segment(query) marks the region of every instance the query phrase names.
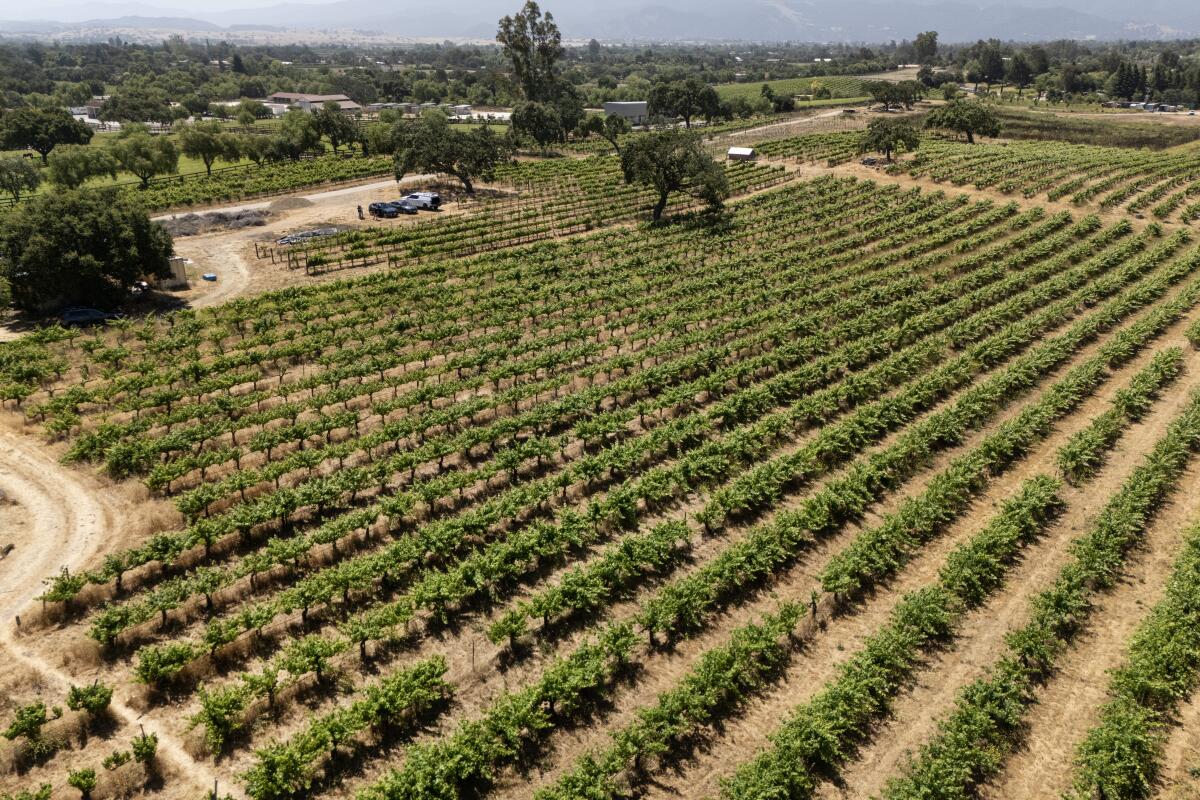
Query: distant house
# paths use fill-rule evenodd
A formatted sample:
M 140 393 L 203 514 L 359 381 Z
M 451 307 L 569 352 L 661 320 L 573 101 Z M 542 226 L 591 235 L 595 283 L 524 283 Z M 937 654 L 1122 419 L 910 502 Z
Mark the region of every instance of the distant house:
M 624 118 L 632 125 L 638 125 L 645 124 L 648 120 L 648 103 L 644 101 L 620 101 L 616 102 L 607 102 L 602 105 L 605 115 L 614 115 Z
M 735 146 L 729 148 L 727 152 L 727 159 L 735 161 L 751 161 L 755 159 L 756 155 L 754 148 L 748 147 Z
M 86 116 L 90 119 L 98 119 L 100 111 L 108 99 L 107 95 L 103 96 L 94 96 L 86 102 L 84 107 Z
M 343 94 L 325 95 L 285 92 L 276 92 L 267 99 L 268 103 L 275 103 L 297 107 L 307 112 L 319 110 L 328 102 L 336 102 L 344 113 L 354 114 L 362 112 L 362 107 Z

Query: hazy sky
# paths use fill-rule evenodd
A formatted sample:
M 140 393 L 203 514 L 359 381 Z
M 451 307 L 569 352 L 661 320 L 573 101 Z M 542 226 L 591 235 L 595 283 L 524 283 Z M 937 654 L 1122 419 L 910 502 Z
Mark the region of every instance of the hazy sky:
M 181 12 L 216 12 L 273 5 L 284 0 L 204 0 L 200 4 L 193 0 L 134 0 L 91 3 L 82 2 L 39 3 L 26 0 L 0 0 L 0 18 L 17 19 L 39 19 L 56 17 L 56 9 L 68 8 L 75 11 L 85 6 L 95 7 L 97 17 L 112 16 L 108 11 L 119 8 L 123 14 L 125 9 L 141 5 L 151 9 L 169 9 Z M 314 5 L 328 4 L 331 0 L 285 0 L 290 3 Z M 442 0 L 441 5 L 454 6 L 453 0 Z
M 938 29 L 946 42 L 962 42 L 990 36 L 1024 42 L 1062 38 L 1087 39 L 1170 38 L 1200 35 L 1200 0 L 977 0 L 541 0 L 542 8 L 553 12 L 566 36 L 621 40 L 712 39 L 883 42 L 912 36 L 919 30 Z M 190 17 L 218 26 L 254 24 L 313 30 L 353 29 L 416 37 L 492 38 L 497 18 L 520 7 L 522 0 L 437 0 L 431 3 L 409 0 L 342 0 L 326 10 L 332 0 L 42 0 L 0 0 L 0 20 L 47 20 L 66 23 L 131 16 L 155 17 L 162 16 Z M 293 4 L 292 10 L 260 10 L 281 4 Z

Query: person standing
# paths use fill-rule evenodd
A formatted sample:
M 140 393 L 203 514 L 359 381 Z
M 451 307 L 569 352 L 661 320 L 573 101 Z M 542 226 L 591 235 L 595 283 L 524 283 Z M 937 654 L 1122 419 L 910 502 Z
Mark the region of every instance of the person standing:
M 357 206 L 357 213 L 360 220 L 364 220 L 364 213 L 361 204 Z

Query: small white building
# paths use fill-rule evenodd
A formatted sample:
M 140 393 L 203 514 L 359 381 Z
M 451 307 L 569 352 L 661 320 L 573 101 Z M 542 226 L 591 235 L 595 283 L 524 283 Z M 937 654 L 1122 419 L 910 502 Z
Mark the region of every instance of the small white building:
M 727 152 L 727 156 L 728 160 L 737 161 L 751 161 L 755 159 L 756 155 L 756 151 L 751 147 L 734 146 L 729 148 Z
M 268 103 L 276 103 L 297 107 L 302 110 L 311 113 L 322 109 L 326 103 L 331 102 L 337 103 L 341 111 L 348 114 L 356 114 L 362 111 L 361 106 L 344 95 L 340 94 L 325 95 L 285 92 L 276 92 L 266 99 Z
M 181 257 L 175 257 L 169 258 L 169 263 L 171 274 L 169 277 L 161 278 L 156 281 L 157 288 L 172 290 L 185 289 L 189 288 L 189 281 L 187 273 L 187 260 Z
M 638 125 L 645 124 L 648 120 L 648 101 L 615 101 L 602 104 L 605 115 L 614 115 L 624 118 L 632 125 Z

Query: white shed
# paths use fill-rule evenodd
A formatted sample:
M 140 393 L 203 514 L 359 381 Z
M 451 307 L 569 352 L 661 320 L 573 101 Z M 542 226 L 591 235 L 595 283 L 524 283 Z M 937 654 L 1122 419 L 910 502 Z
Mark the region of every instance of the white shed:
M 171 274 L 169 277 L 159 279 L 156 283 L 157 288 L 172 290 L 189 288 L 189 281 L 186 268 L 188 262 L 185 258 L 176 256 L 169 259 Z
M 604 114 L 620 116 L 625 119 L 632 125 L 638 125 L 646 123 L 648 119 L 648 101 L 615 101 L 603 103 Z
M 740 147 L 737 146 L 728 148 L 727 155 L 728 160 L 741 161 L 747 161 L 754 160 L 756 156 L 756 151 L 751 147 Z

